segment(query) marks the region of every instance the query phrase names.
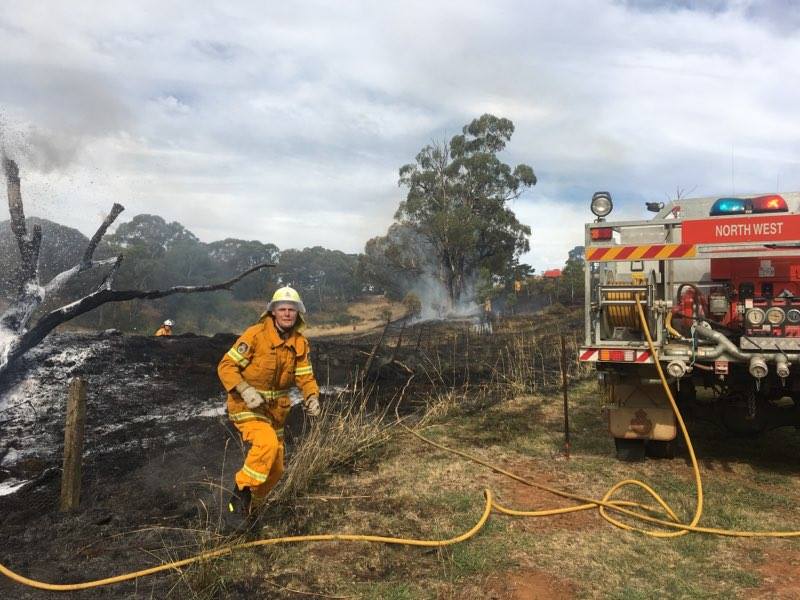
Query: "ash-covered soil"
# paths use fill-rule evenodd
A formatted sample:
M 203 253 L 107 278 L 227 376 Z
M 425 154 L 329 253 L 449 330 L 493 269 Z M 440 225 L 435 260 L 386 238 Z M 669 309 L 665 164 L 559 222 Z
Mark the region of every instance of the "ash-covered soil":
M 235 335 L 218 335 L 211 338 L 187 335 L 168 338 L 125 336 L 112 332 L 97 334 L 55 334 L 26 357 L 0 386 L 0 493 L 1 562 L 24 576 L 57 584 L 105 577 L 157 564 L 163 559 L 188 556 L 201 538 L 220 530 L 219 513 L 222 486 L 228 486 L 243 457 L 238 434 L 228 423 L 224 410 L 224 393 L 216 375 L 216 365 L 235 340 Z M 83 471 L 80 509 L 67 515 L 59 512 L 63 433 L 68 381 L 79 375 L 88 383 Z M 74 594 L 78 597 L 164 597 L 175 578 L 173 574 Z M 0 598 L 43 598 L 52 596 L 1 578 Z M 297 430 L 302 426 L 302 411 L 293 411 L 290 426 Z
M 51 583 L 71 583 L 107 577 L 186 557 L 224 542 L 219 508 L 226 500 L 234 472 L 241 466 L 244 451 L 238 433 L 228 422 L 224 407 L 225 395 L 216 374 L 216 364 L 236 339 L 232 333 L 209 337 L 185 335 L 162 338 L 123 335 L 110 331 L 99 333 L 65 333 L 52 335 L 15 365 L 0 383 L 0 526 L 3 541 L 0 562 L 21 575 Z M 69 380 L 80 375 L 88 386 L 80 510 L 66 514 L 59 511 L 65 416 Z M 327 402 L 359 366 L 363 366 L 375 344 L 373 339 L 357 340 L 321 340 L 312 342 L 314 369 Z M 71 597 L 183 597 L 173 572 L 91 591 L 71 592 Z M 31 589 L 0 576 L 0 598 L 47 598 L 55 594 Z M 292 445 L 303 430 L 303 411 L 296 405 L 287 424 L 287 461 L 291 461 Z M 404 358 L 416 349 L 407 347 L 396 354 Z M 376 370 L 389 361 L 386 356 L 375 361 Z

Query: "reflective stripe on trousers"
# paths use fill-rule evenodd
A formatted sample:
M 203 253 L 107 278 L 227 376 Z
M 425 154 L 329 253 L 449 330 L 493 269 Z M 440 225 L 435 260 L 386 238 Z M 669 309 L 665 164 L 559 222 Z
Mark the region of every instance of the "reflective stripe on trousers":
M 239 421 L 233 419 L 234 415 L 230 415 L 235 426 L 240 432 L 244 441 L 251 444 L 242 468 L 236 473 L 235 480 L 238 488 L 250 487 L 255 498 L 263 498 L 276 485 L 283 473 L 284 467 L 283 429 L 275 430 L 266 417 L 257 413 L 252 413 L 264 418 L 250 418 L 249 420 Z

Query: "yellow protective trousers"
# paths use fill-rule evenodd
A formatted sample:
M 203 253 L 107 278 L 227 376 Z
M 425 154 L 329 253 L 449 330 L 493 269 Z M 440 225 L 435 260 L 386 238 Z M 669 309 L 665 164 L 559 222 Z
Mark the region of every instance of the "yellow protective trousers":
M 244 441 L 251 444 L 243 466 L 236 474 L 235 481 L 240 490 L 246 487 L 251 488 L 254 504 L 263 501 L 269 492 L 278 482 L 284 471 L 284 456 L 283 429 L 276 431 L 271 424 L 262 420 L 243 421 L 233 423 L 240 432 Z

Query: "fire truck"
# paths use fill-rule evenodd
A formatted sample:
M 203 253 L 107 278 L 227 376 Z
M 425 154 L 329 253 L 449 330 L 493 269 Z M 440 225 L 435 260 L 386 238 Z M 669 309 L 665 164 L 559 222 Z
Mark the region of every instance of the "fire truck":
M 655 215 L 651 220 L 608 221 L 613 205 L 610 193 L 596 192 L 590 205 L 596 219 L 585 226 L 586 287 L 584 344 L 579 348 L 579 361 L 595 363 L 604 410 L 619 460 L 642 460 L 645 456 L 668 457 L 674 455 L 677 425 L 662 386 L 639 312 L 640 306 L 659 362 L 684 417 L 711 421 L 737 434 L 752 435 L 782 426 L 800 426 L 800 192 L 751 196 L 693 198 L 646 204 Z

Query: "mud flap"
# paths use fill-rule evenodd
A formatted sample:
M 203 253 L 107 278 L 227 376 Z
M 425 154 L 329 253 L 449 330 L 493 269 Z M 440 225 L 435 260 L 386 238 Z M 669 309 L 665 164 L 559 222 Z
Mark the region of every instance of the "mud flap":
M 677 425 L 672 409 L 664 405 L 663 397 L 664 393 L 660 386 L 652 385 L 616 385 L 613 390 L 614 400 L 617 406 L 609 407 L 608 412 L 609 431 L 614 438 L 625 439 L 637 439 L 667 441 L 675 439 L 677 432 Z

